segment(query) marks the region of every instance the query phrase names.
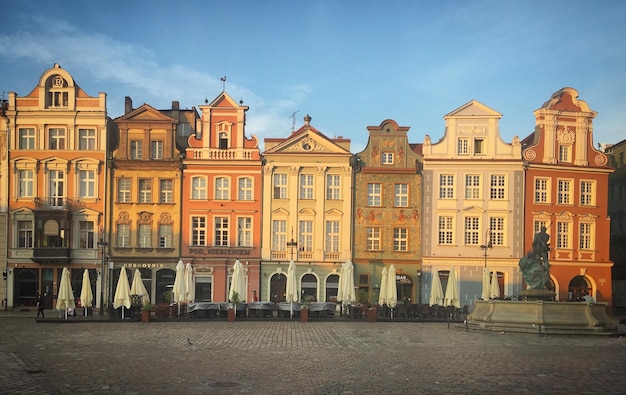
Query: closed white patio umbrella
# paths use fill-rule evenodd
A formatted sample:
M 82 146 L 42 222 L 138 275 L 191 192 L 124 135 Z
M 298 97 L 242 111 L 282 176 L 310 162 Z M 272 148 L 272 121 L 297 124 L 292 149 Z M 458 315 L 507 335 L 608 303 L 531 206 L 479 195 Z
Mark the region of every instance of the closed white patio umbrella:
M 482 287 L 481 299 L 484 300 L 488 300 L 490 296 L 490 274 L 489 269 L 485 266 L 483 270 Z
M 247 290 L 244 271 L 243 266 L 239 260 L 236 260 L 233 266 L 233 273 L 230 286 L 229 295 L 229 301 L 233 301 L 234 294 L 237 293 L 239 301 L 242 301 L 246 299 Z M 237 313 L 235 306 L 235 317 Z
M 290 313 L 290 317 L 293 318 L 293 302 L 298 302 L 299 298 L 298 286 L 297 282 L 296 269 L 295 263 L 292 259 L 289 264 L 287 273 L 286 294 L 286 301 L 291 303 Z
M 441 305 L 443 301 L 444 296 L 442 287 L 438 271 L 434 271 L 432 274 L 432 279 L 429 303 L 432 306 L 437 305 Z
M 193 275 L 193 269 L 190 263 L 187 263 L 185 269 L 185 282 L 187 294 L 186 300 L 191 303 L 195 301 L 195 291 Z
M 185 267 L 181 258 L 177 263 L 176 270 L 176 274 L 173 289 L 173 300 L 177 303 L 178 307 L 178 314 L 180 317 L 180 307 L 181 303 L 185 302 L 186 295 L 185 276 Z
M 121 313 L 121 318 L 124 319 L 124 307 L 127 309 L 131 307 L 130 288 L 128 278 L 125 267 L 121 267 L 119 277 L 114 296 L 113 304 L 114 310 L 122 306 Z
M 459 293 L 458 285 L 456 277 L 456 272 L 455 266 L 451 266 L 450 272 L 446 288 L 444 300 L 444 307 L 451 306 L 455 307 L 460 308 L 460 304 Z
M 351 260 L 347 260 L 341 267 L 338 288 L 337 300 L 343 303 L 342 305 L 346 306 L 356 301 L 355 289 L 354 284 L 354 268 L 353 264 Z
M 88 316 L 88 307 L 92 304 L 93 300 L 93 294 L 91 286 L 90 278 L 88 269 L 85 269 L 83 273 L 82 286 L 80 296 L 81 303 L 84 309 L 84 316 Z
M 70 308 L 75 309 L 75 303 L 73 291 L 71 283 L 71 278 L 69 270 L 65 266 L 62 271 L 61 278 L 58 290 L 56 309 L 64 312 L 65 319 L 67 319 L 67 309 Z
M 388 275 L 388 269 L 384 266 L 381 272 L 381 280 L 379 294 L 379 298 L 378 302 L 380 306 L 381 306 L 387 303 L 387 297 Z
M 493 271 L 492 274 L 490 292 L 490 298 L 493 299 L 499 299 L 500 297 L 500 287 L 499 287 L 497 271 Z
M 130 290 L 130 295 L 137 295 L 141 297 L 141 303 L 149 303 L 149 300 L 145 301 L 143 299 L 148 297 L 148 292 L 143 282 L 139 269 L 136 269 L 133 276 L 133 279 Z

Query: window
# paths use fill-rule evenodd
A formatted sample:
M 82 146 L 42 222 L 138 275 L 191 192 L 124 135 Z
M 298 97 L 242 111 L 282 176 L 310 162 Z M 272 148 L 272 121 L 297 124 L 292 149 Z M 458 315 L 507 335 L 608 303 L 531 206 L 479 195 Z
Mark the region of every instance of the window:
M 506 177 L 503 175 L 491 175 L 490 190 L 490 199 L 495 200 L 501 200 L 505 199 L 505 185 Z
M 215 200 L 230 200 L 230 183 L 228 178 L 224 177 L 217 177 L 215 180 Z
M 33 248 L 33 225 L 32 221 L 18 221 L 17 226 L 18 224 L 18 248 Z
M 163 152 L 164 142 L 162 141 L 152 141 L 151 144 L 151 159 L 160 160 L 158 159 L 163 159 Z
M 194 216 L 192 219 L 192 238 L 191 242 L 193 246 L 206 246 L 206 230 L 207 232 L 206 223 L 206 217 Z
M 273 197 L 276 199 L 287 199 L 287 174 L 274 174 L 273 178 L 274 184 L 274 190 Z
M 581 181 L 580 186 L 580 204 L 586 206 L 590 206 L 594 204 L 594 200 L 593 188 L 594 184 L 593 181 Z
M 272 232 L 273 236 L 272 241 L 272 251 L 286 251 L 286 241 L 287 237 L 286 228 L 286 220 L 274 220 L 272 224 Z
M 340 177 L 341 176 L 337 175 L 330 174 L 326 176 L 326 182 L 327 186 L 326 193 L 326 199 L 331 200 L 336 200 L 340 199 Z
M 593 249 L 592 238 L 592 231 L 593 223 L 580 223 L 579 242 L 579 249 L 584 250 L 589 250 Z
M 571 196 L 571 180 L 558 180 L 558 204 L 571 204 L 572 201 Z
M 95 240 L 94 225 L 94 221 L 79 221 L 79 248 L 84 249 L 90 249 L 95 247 L 94 238 Z
M 467 138 L 459 138 L 457 142 L 457 151 L 458 155 L 469 155 L 469 139 Z
M 485 154 L 484 145 L 484 139 L 478 138 L 477 137 L 474 141 L 474 155 L 480 155 Z
M 480 175 L 465 175 L 465 199 L 480 199 Z
M 326 221 L 326 229 L 325 236 L 326 234 L 325 247 L 325 252 L 339 252 L 339 221 Z
M 568 145 L 559 145 L 559 162 L 571 162 L 570 155 L 570 146 Z
M 160 224 L 159 227 L 159 248 L 172 248 L 173 228 L 172 224 Z
M 408 228 L 394 228 L 394 251 L 408 251 Z
M 570 235 L 569 222 L 557 222 L 557 249 L 566 249 L 570 248 L 569 239 Z
M 139 224 L 138 228 L 139 232 L 139 248 L 150 248 L 152 247 L 151 238 L 151 225 L 149 224 Z
M 490 224 L 489 231 L 490 236 L 490 240 L 494 246 L 504 246 L 504 218 L 500 217 L 489 217 Z
M 385 164 L 389 165 L 394 163 L 394 154 L 391 152 L 383 152 L 381 158 L 381 162 L 384 166 Z
M 408 184 L 394 184 L 394 207 L 408 207 Z
M 237 245 L 243 247 L 252 247 L 252 218 L 248 217 L 241 217 L 237 219 L 238 224 Z
M 79 129 L 79 150 L 96 150 L 96 131 L 93 129 Z
M 381 247 L 381 229 L 377 227 L 367 227 L 367 235 L 366 246 L 367 250 L 375 251 L 379 251 Z
M 159 198 L 160 203 L 173 203 L 173 180 L 161 180 L 159 181 L 160 185 L 160 189 Z
M 207 200 L 207 179 L 203 177 L 192 177 L 192 193 L 191 200 Z
M 60 128 L 50 128 L 49 131 L 49 135 L 48 148 L 51 150 L 65 150 L 65 130 Z
M 543 178 L 536 178 L 535 180 L 534 203 L 550 203 L 549 196 L 550 193 L 549 188 L 549 179 Z
M 34 197 L 34 170 L 19 170 L 18 172 L 19 182 L 19 186 L 18 197 Z
M 79 178 L 79 197 L 84 198 L 95 198 L 96 196 L 95 185 L 96 187 L 96 176 L 94 170 L 79 170 L 78 174 Z
M 453 245 L 453 217 L 447 216 L 440 216 L 438 219 L 438 243 L 444 245 Z
M 63 171 L 55 170 L 49 170 L 48 176 L 49 176 L 48 183 L 49 181 L 49 191 L 50 203 L 54 206 L 63 206 L 64 202 L 65 193 L 64 182 L 65 178 L 65 174 Z
M 132 140 L 130 145 L 131 151 L 130 159 L 134 160 L 138 160 L 142 159 L 142 141 L 140 140 Z
M 118 178 L 118 203 L 131 203 L 131 178 Z
M 152 197 L 151 193 L 152 187 L 152 180 L 150 179 L 140 179 L 139 182 L 139 203 L 151 203 L 152 201 Z
M 377 183 L 372 183 L 368 184 L 368 206 L 381 206 L 381 184 Z
M 309 252 L 313 250 L 313 221 L 305 220 L 307 221 L 299 221 L 299 233 L 298 248 L 300 251 L 304 251 Z
M 464 231 L 465 233 L 464 237 L 465 245 L 479 245 L 479 217 L 465 217 L 465 227 Z
M 35 149 L 35 128 L 19 128 L 19 149 L 28 150 Z
M 313 199 L 313 174 L 300 174 L 300 199 Z
M 229 143 L 228 134 L 225 132 L 220 132 L 219 135 L 219 148 L 222 149 L 228 149 Z
M 126 224 L 118 224 L 117 227 L 117 247 L 125 248 L 130 247 L 130 225 Z
M 540 232 L 542 227 L 546 227 L 547 230 L 547 226 L 546 221 L 540 220 L 535 220 L 534 223 L 534 234 L 536 234 Z
M 215 241 L 215 246 L 229 246 L 229 236 L 228 232 L 229 224 L 229 217 L 214 217 Z
M 442 174 L 440 177 L 439 199 L 454 199 L 454 175 L 448 175 Z
M 253 182 L 251 178 L 240 178 L 238 181 L 239 184 L 238 189 L 238 200 L 245 200 L 249 201 L 253 200 Z

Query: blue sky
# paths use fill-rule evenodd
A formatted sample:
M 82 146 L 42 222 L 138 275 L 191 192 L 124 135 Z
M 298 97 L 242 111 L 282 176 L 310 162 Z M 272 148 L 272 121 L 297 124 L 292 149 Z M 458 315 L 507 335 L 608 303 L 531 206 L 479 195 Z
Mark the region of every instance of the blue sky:
M 341 136 L 352 139 L 352 153 L 363 149 L 368 139 L 367 126 L 378 125 L 387 118 L 409 127 L 409 141 L 420 144 L 428 133 L 435 142 L 444 135 L 444 116 L 474 98 L 504 115 L 500 122 L 500 135 L 509 143 L 515 134 L 523 138 L 534 130 L 533 111 L 549 99 L 552 93 L 566 86 L 573 87 L 598 115 L 594 122 L 594 143 L 616 143 L 626 138 L 626 13 L 626 1 L 534 0 L 502 1 L 351 1 L 123 1 L 16 1 L 3 3 L 0 19 L 0 91 L 29 94 L 43 71 L 59 63 L 89 95 L 106 92 L 110 117 L 122 116 L 124 96 L 131 96 L 135 107 L 145 103 L 165 110 L 177 99 L 183 107 L 192 108 L 216 97 L 222 91 L 221 77 L 226 76 L 226 92 L 250 107 L 246 134 L 261 137 L 287 137 L 292 128 L 292 114 L 296 111 L 296 128 L 302 125 L 305 114 L 312 115 L 312 125 L 329 137 Z

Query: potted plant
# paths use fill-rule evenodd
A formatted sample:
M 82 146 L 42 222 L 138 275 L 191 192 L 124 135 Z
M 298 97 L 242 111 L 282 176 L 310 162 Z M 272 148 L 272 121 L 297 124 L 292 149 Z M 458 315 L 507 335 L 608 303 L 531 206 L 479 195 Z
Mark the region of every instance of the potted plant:
M 300 321 L 304 322 L 308 322 L 309 314 L 310 302 L 314 301 L 314 297 L 310 295 L 306 295 L 303 299 L 300 311 Z
M 240 301 L 238 292 L 233 292 L 233 293 L 230 299 L 231 305 L 231 306 L 228 310 L 228 321 L 235 321 L 236 314 L 237 310 L 237 306 Z
M 141 313 L 141 318 L 142 322 L 150 322 L 151 313 L 153 308 L 152 304 L 148 303 L 144 303 L 142 306 Z

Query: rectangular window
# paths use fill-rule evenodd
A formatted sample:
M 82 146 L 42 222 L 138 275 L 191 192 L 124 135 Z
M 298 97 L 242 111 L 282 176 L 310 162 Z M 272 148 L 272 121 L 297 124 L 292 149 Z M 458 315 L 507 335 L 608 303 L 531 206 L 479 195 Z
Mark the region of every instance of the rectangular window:
M 489 217 L 490 225 L 489 230 L 490 236 L 490 240 L 494 246 L 504 246 L 504 230 L 505 232 L 504 223 L 504 218 L 500 217 Z
M 241 217 L 237 219 L 238 225 L 237 245 L 243 247 L 252 247 L 252 218 L 246 217 Z
M 223 177 L 219 177 L 215 179 L 215 200 L 230 200 L 230 183 L 228 178 Z
M 118 203 L 131 203 L 131 178 L 118 178 Z
M 568 145 L 559 145 L 559 162 L 571 162 L 570 155 L 570 146 Z
M 91 249 L 95 247 L 94 239 L 95 239 L 94 225 L 94 221 L 79 221 L 79 248 L 84 249 Z
M 571 196 L 572 191 L 571 186 L 571 180 L 558 180 L 558 204 L 571 204 L 572 201 Z
M 547 230 L 547 225 L 545 221 L 539 220 L 535 220 L 533 230 L 534 228 L 534 235 L 540 232 L 542 227 L 546 227 Z
M 448 175 L 442 174 L 440 175 L 439 190 L 439 199 L 454 199 L 454 175 Z
M 557 222 L 557 249 L 570 249 L 569 239 L 570 235 L 569 222 Z
M 117 247 L 126 248 L 130 247 L 130 225 L 126 224 L 118 224 L 117 227 Z
M 94 170 L 79 170 L 79 197 L 84 198 L 96 198 L 95 186 L 96 188 L 96 176 Z
M 545 178 L 536 178 L 535 180 L 534 203 L 550 203 L 549 198 L 549 180 Z
M 34 197 L 34 170 L 19 170 L 18 172 L 19 182 L 19 186 L 18 197 Z
M 484 139 L 478 138 L 477 137 L 474 141 L 474 155 L 480 155 L 485 154 L 484 145 Z
M 276 251 L 280 252 L 282 251 L 286 251 L 286 241 L 287 237 L 286 224 L 286 220 L 274 220 L 272 224 L 272 251 Z
M 465 222 L 464 237 L 465 245 L 479 245 L 479 217 L 466 217 Z
M 491 175 L 490 190 L 490 199 L 495 200 L 504 200 L 506 196 L 505 193 L 505 183 L 506 179 L 505 175 Z
M 594 198 L 593 189 L 593 181 L 581 181 L 580 186 L 580 204 L 586 206 L 592 206 L 594 203 L 593 196 Z
M 467 138 L 459 138 L 457 144 L 457 151 L 458 155 L 469 155 L 469 139 Z
M 593 246 L 592 243 L 592 223 L 580 223 L 579 244 L 579 249 L 584 250 L 591 250 Z
M 394 251 L 408 251 L 408 228 L 394 228 Z
M 66 150 L 65 139 L 65 130 L 61 128 L 50 128 L 49 131 L 49 135 L 48 148 L 51 150 Z
M 91 151 L 96 150 L 96 130 L 92 129 L 79 129 L 79 150 L 89 150 Z
M 325 236 L 326 234 L 325 247 L 325 252 L 339 252 L 339 221 L 326 221 L 326 229 Z
M 18 221 L 18 248 L 33 248 L 33 225 L 32 221 Z
M 229 217 L 214 217 L 215 241 L 215 246 L 229 246 Z
M 340 199 L 340 176 L 338 175 L 328 174 L 326 177 L 326 182 L 327 186 L 326 193 L 326 199 L 331 200 L 336 200 Z
M 480 199 L 480 175 L 465 175 L 465 199 Z
M 251 178 L 240 178 L 238 181 L 239 184 L 238 189 L 238 200 L 244 200 L 249 201 L 253 200 L 253 182 Z
M 313 199 L 313 174 L 300 174 L 300 199 Z
M 192 193 L 191 200 L 207 200 L 207 179 L 203 177 L 192 177 Z
M 173 180 L 161 180 L 159 181 L 160 187 L 159 199 L 160 203 L 173 203 Z
M 298 247 L 299 251 L 309 252 L 313 250 L 313 221 L 307 221 L 299 221 L 299 236 Z
M 381 164 L 386 165 L 390 165 L 394 163 L 394 154 L 391 152 L 383 152 L 381 158 Z
M 163 159 L 163 155 L 164 143 L 163 141 L 152 141 L 151 144 L 151 159 L 158 160 Z
M 140 179 L 139 182 L 139 203 L 151 203 L 152 201 L 151 191 L 152 189 L 152 180 L 150 179 Z
M 159 227 L 159 248 L 172 248 L 173 244 L 172 245 L 173 233 L 173 226 L 170 224 L 160 224 Z
M 438 244 L 445 245 L 453 245 L 453 217 L 447 216 L 440 216 L 438 219 Z
M 382 196 L 381 187 L 382 189 L 381 184 L 377 183 L 372 183 L 368 184 L 368 206 L 374 207 L 375 206 L 381 206 Z
M 287 199 L 287 174 L 274 174 L 273 178 L 274 186 L 273 184 L 274 189 L 273 196 L 276 199 Z
M 206 223 L 206 217 L 194 216 L 190 219 L 192 219 L 192 238 L 191 242 L 193 246 L 206 246 L 206 230 L 207 232 Z
M 408 184 L 394 184 L 394 207 L 408 207 Z
M 19 149 L 26 150 L 31 150 L 35 149 L 35 128 L 19 128 Z
M 152 248 L 151 231 L 151 225 L 149 224 L 139 224 L 138 228 L 139 232 L 139 248 Z
M 366 246 L 367 250 L 374 251 L 379 251 L 381 247 L 381 229 L 378 227 L 367 227 L 367 235 Z
M 133 160 L 138 160 L 142 159 L 142 141 L 140 140 L 132 140 L 130 146 L 131 150 L 130 155 L 130 159 Z

